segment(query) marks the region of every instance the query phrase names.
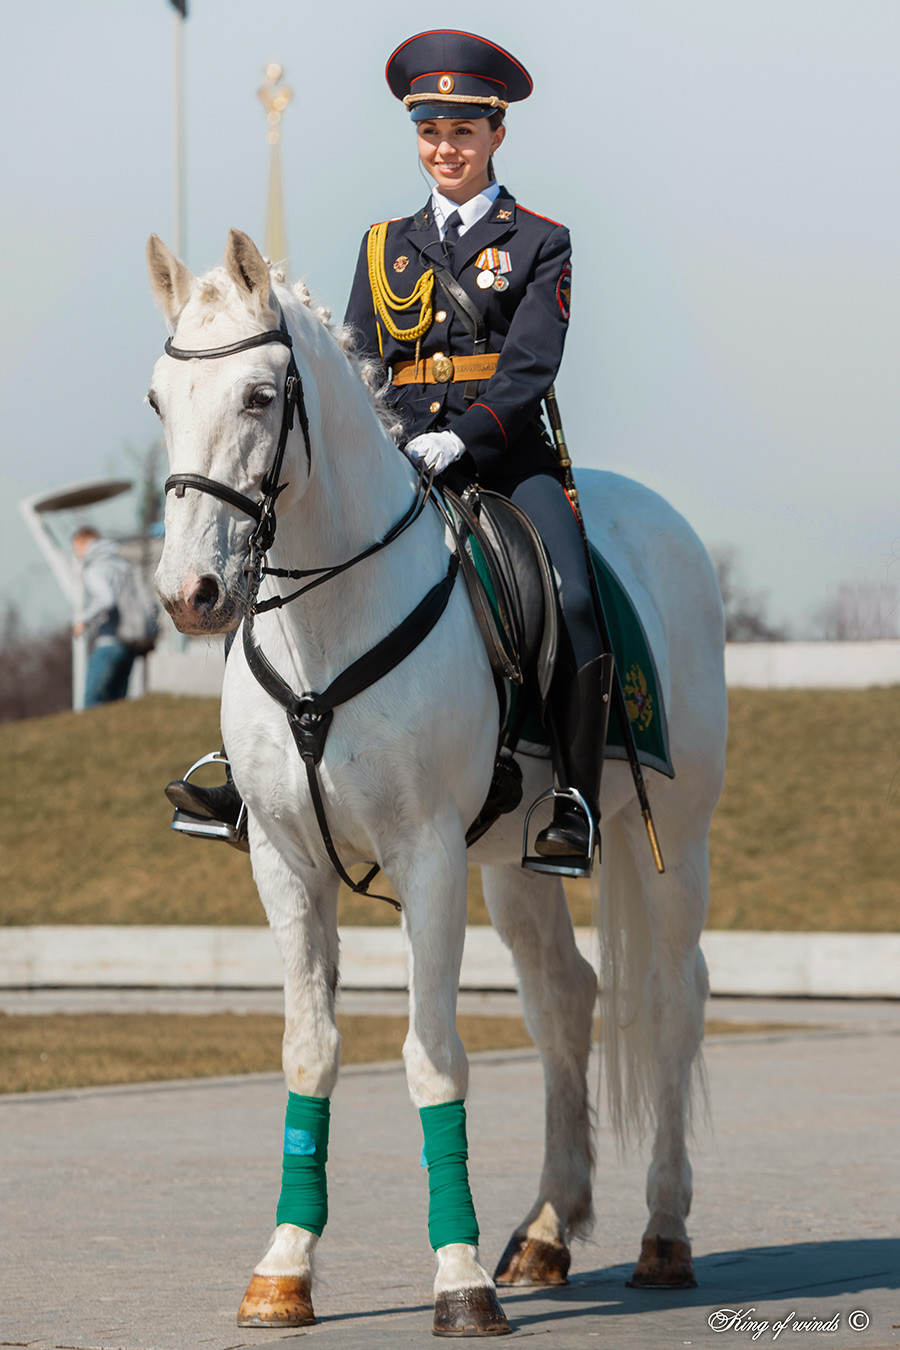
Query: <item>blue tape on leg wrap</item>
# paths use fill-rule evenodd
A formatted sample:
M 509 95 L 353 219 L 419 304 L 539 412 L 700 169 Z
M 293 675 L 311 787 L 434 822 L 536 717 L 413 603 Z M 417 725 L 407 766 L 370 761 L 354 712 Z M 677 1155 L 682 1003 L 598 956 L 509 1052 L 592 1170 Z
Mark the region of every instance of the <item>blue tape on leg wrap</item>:
M 285 1121 L 282 1186 L 276 1213 L 276 1223 L 290 1223 L 321 1236 L 328 1217 L 326 1173 L 330 1111 L 330 1100 L 304 1096 L 289 1092 Z

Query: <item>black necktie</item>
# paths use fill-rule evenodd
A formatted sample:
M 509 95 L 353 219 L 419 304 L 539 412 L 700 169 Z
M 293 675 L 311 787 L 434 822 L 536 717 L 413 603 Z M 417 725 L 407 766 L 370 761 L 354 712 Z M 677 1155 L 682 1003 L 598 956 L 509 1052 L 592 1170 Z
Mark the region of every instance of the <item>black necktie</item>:
M 461 218 L 458 210 L 454 210 L 444 224 L 444 230 L 443 241 L 452 256 L 454 245 L 458 242 L 461 223 Z

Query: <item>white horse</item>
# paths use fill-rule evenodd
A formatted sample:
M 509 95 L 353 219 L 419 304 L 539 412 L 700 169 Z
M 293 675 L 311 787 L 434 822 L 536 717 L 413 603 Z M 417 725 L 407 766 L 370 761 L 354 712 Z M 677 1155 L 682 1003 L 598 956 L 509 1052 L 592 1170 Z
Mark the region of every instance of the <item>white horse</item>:
M 490 785 L 498 730 L 498 699 L 465 587 L 459 582 L 437 624 L 401 664 L 336 710 L 318 770 L 324 813 L 342 863 L 378 862 L 399 899 L 409 956 L 409 1030 L 403 1053 L 412 1103 L 437 1111 L 467 1096 L 467 1059 L 454 1022 L 465 926 L 468 862 L 481 863 L 489 916 L 514 958 L 527 1027 L 542 1056 L 546 1091 L 546 1151 L 537 1197 L 515 1230 L 495 1276 L 498 1284 L 564 1284 L 571 1242 L 592 1220 L 592 1141 L 587 1073 L 598 981 L 576 946 L 560 879 L 521 869 L 522 810 L 551 784 L 548 761 L 523 755 L 524 807 L 500 820 L 467 856 L 465 837 Z M 693 1065 L 701 1044 L 708 983 L 699 941 L 708 903 L 708 831 L 723 779 L 726 724 L 723 615 L 714 573 L 701 544 L 682 518 L 654 493 L 615 474 L 579 475 L 587 529 L 635 600 L 656 659 L 667 710 L 674 780 L 652 773 L 649 790 L 667 871 L 656 873 L 627 764 L 608 762 L 602 787 L 604 1015 L 612 1115 L 618 1129 L 649 1120 L 655 1131 L 647 1185 L 649 1217 L 633 1281 L 647 1286 L 694 1284 L 686 1226 L 693 1188 L 685 1138 Z M 415 496 L 416 474 L 394 443 L 357 363 L 302 286 L 287 288 L 244 234 L 230 232 L 224 264 L 198 279 L 154 236 L 147 246 L 152 286 L 183 359 L 159 358 L 148 398 L 162 419 L 172 474 L 200 475 L 243 496 L 229 501 L 183 484 L 167 496 L 165 545 L 156 580 L 163 602 L 181 632 L 206 635 L 238 628 L 247 596 L 248 502 L 259 502 L 282 427 L 287 363 L 296 360 L 308 419 L 308 447 L 298 417 L 287 435 L 270 566 L 327 569 L 362 553 L 401 517 Z M 340 1040 L 334 1017 L 338 977 L 337 881 L 311 801 L 310 783 L 282 707 L 256 682 L 239 640 L 228 658 L 222 701 L 222 732 L 237 787 L 247 805 L 253 874 L 283 960 L 286 1011 L 282 1062 L 290 1100 L 326 1107 L 338 1074 Z M 451 545 L 440 515 L 429 506 L 394 542 L 298 600 L 256 618 L 255 636 L 268 661 L 295 692 L 320 691 L 396 627 L 447 573 Z M 280 1221 L 240 1306 L 240 1325 L 302 1325 L 314 1321 L 310 1290 L 319 1221 Z M 441 1225 L 440 1202 L 431 1197 L 436 1230 L 435 1331 L 445 1334 L 501 1334 L 509 1329 L 471 1233 Z M 324 1197 L 324 1139 L 311 1125 L 288 1132 L 312 1173 L 316 1204 Z M 243 340 L 283 325 L 291 340 L 247 347 Z M 261 595 L 290 594 L 296 582 L 267 579 Z M 464 1133 L 453 1185 L 466 1190 Z M 217 360 L 183 355 L 236 346 Z

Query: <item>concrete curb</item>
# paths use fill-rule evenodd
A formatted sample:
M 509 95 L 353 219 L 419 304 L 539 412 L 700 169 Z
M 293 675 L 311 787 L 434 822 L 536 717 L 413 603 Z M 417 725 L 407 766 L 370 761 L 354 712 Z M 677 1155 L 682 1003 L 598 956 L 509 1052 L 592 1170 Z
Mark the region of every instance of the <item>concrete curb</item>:
M 150 988 L 281 989 L 281 965 L 270 930 L 265 927 L 34 926 L 0 928 L 0 988 Z M 900 934 L 713 932 L 704 933 L 701 944 L 709 967 L 712 994 L 733 996 L 845 998 L 900 998 Z M 394 990 L 406 988 L 406 964 L 403 938 L 397 927 L 341 928 L 341 983 L 345 989 Z M 467 932 L 460 987 L 465 990 L 504 990 L 516 988 L 512 960 L 495 932 L 490 927 L 471 927 Z M 575 929 L 579 950 L 597 967 L 595 934 L 588 928 Z

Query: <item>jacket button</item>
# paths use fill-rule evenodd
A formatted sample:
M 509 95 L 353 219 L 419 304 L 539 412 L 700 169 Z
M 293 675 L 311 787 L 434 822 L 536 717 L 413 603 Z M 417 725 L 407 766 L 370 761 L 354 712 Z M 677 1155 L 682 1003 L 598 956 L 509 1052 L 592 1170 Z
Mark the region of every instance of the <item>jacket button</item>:
M 440 401 L 433 401 L 430 406 L 430 412 L 434 414 L 440 411 L 441 407 Z
M 442 310 L 438 310 L 434 317 L 435 322 L 442 323 L 446 321 L 447 315 L 446 311 Z

